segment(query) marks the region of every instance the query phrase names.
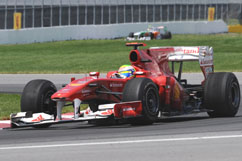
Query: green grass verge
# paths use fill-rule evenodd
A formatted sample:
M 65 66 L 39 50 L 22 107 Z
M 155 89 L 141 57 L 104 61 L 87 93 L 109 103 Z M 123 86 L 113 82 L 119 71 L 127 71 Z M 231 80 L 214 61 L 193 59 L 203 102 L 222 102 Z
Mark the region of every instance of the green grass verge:
M 12 94 L 0 94 L 0 119 L 9 119 L 9 117 L 11 113 L 15 113 L 20 111 L 20 95 Z
M 69 41 L 45 43 L 41 43 L 22 45 L 0 45 L 0 55 L 1 59 L 0 64 L 0 73 L 84 73 L 92 71 L 106 72 L 110 70 L 116 70 L 120 65 L 129 63 L 128 56 L 131 48 L 124 46 L 126 42 L 122 39 L 116 40 L 91 40 Z M 242 34 L 211 34 L 209 35 L 173 35 L 172 40 L 159 40 L 145 41 L 149 47 L 154 46 L 213 46 L 214 50 L 214 62 L 216 71 L 242 71 Z M 184 68 L 184 72 L 199 72 L 200 68 L 193 68 L 199 65 L 195 63 L 188 63 Z

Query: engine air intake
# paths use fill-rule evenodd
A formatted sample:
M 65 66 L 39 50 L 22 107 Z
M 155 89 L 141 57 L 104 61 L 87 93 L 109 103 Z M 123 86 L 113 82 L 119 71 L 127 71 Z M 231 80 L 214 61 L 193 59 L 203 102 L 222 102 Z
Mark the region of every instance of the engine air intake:
M 136 63 L 139 59 L 139 56 L 137 52 L 133 51 L 130 53 L 130 60 L 132 63 Z

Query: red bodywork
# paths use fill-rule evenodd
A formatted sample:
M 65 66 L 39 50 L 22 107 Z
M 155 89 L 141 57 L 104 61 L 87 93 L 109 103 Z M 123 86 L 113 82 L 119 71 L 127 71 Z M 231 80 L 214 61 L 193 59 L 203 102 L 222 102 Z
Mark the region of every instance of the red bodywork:
M 210 73 L 213 73 L 213 48 L 208 46 L 197 46 L 155 47 L 141 50 L 137 47 L 146 45 L 142 43 L 129 43 L 125 45 L 135 47 L 130 51 L 129 58 L 131 64 L 135 69 L 134 76 L 125 79 L 119 78 L 118 71 L 111 71 L 107 73 L 106 78 L 99 78 L 99 72 L 90 72 L 88 77 L 80 79 L 71 78 L 71 82 L 63 88 L 58 91 L 51 96 L 52 100 L 56 101 L 56 111 L 51 114 L 47 113 L 35 113 L 23 112 L 11 115 L 11 119 L 13 127 L 32 126 L 44 126 L 57 123 L 62 123 L 76 121 L 85 121 L 112 118 L 119 119 L 126 119 L 132 123 L 151 124 L 158 118 L 162 116 L 172 116 L 202 112 L 208 112 L 209 109 L 203 108 L 204 83 Z M 198 61 L 204 76 L 204 79 L 201 84 L 188 84 L 186 79 L 181 79 L 182 67 L 183 61 Z M 74 112 L 71 118 L 62 118 L 62 107 L 70 105 L 65 103 L 71 102 L 74 107 Z M 174 74 L 174 62 L 181 63 L 177 78 Z M 87 104 L 90 106 L 85 110 L 80 111 L 80 104 Z M 53 109 L 55 104 L 48 98 L 46 101 Z M 171 65 L 172 72 L 169 67 L 169 61 Z M 146 78 L 144 79 L 137 79 L 139 78 Z M 46 112 L 53 112 L 51 110 Z M 64 119 L 71 119 L 69 120 L 62 120 Z
M 168 55 L 174 52 L 174 48 L 170 47 L 166 48 L 154 49 L 147 49 L 141 50 L 136 46 L 144 46 L 144 44 L 138 43 L 130 43 L 126 46 L 135 46 L 135 50 L 131 50 L 129 58 L 132 65 L 136 70 L 135 77 L 145 77 L 151 79 L 157 86 L 159 90 L 160 99 L 161 105 L 168 105 L 172 108 L 178 110 L 182 110 L 182 105 L 185 98 L 186 100 L 186 95 L 183 89 L 180 85 L 175 78 L 174 74 L 170 71 L 168 63 Z M 108 72 L 106 78 L 98 78 L 99 74 L 93 76 L 87 77 L 80 79 L 74 80 L 69 84 L 52 95 L 52 99 L 57 101 L 60 100 L 68 101 L 72 101 L 77 98 L 84 102 L 88 103 L 94 100 L 102 101 L 106 103 L 120 103 L 122 99 L 122 94 L 118 95 L 106 94 L 100 94 L 100 91 L 109 91 L 113 92 L 122 93 L 122 92 L 127 81 L 133 78 L 121 79 L 112 78 L 112 74 L 118 71 L 112 71 Z

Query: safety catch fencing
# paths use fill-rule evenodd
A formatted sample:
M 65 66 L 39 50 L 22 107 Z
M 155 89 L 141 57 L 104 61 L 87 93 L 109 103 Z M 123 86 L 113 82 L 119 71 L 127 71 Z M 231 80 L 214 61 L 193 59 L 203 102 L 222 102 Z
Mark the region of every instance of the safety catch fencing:
M 208 19 L 208 7 L 214 7 L 214 19 L 216 20 L 221 19 L 230 24 L 233 23 L 242 23 L 242 0 L 167 0 L 0 0 L 0 28 L 1 30 L 14 28 L 14 13 L 21 13 L 21 28 L 33 28 L 59 26 L 80 25 L 94 25 L 113 24 L 132 23 L 155 22 L 184 21 L 199 21 Z

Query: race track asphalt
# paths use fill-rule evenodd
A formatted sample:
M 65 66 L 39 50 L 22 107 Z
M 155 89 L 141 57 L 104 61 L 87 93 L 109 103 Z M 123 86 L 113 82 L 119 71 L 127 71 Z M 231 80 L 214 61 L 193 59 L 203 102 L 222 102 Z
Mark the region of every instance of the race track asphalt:
M 68 84 L 73 76 L 77 79 L 82 78 L 88 74 L 0 74 L 0 93 L 18 93 L 18 94 L 22 93 L 24 87 L 30 80 L 39 79 L 44 79 L 52 81 L 57 87 L 59 89 L 61 88 L 63 84 Z M 200 84 L 203 79 L 204 78 L 202 73 L 183 73 L 182 75 L 182 79 L 187 79 L 189 84 Z M 235 74 L 238 78 L 239 82 L 239 84 L 242 84 L 242 72 L 235 72 Z M 105 77 L 106 75 L 102 73 L 101 72 L 100 77 Z
M 232 118 L 211 118 L 205 113 L 169 118 L 164 118 L 156 123 L 148 126 L 133 126 L 126 124 L 103 126 L 98 126 L 85 123 L 77 123 L 54 125 L 49 128 L 41 129 L 28 128 L 14 129 L 6 129 L 0 130 L 0 159 L 6 161 L 20 160 L 27 161 L 33 160 L 38 161 L 51 161 L 55 160 L 62 161 L 70 160 L 75 161 L 86 160 L 95 161 L 99 160 L 103 161 L 110 160 L 115 160 L 119 161 L 123 160 L 142 161 L 152 160 L 156 161 L 202 161 L 206 160 L 213 161 L 242 161 L 242 155 L 241 151 L 242 147 L 242 108 L 240 104 L 240 109 L 236 117 Z M 195 74 L 188 74 L 194 83 L 199 82 L 199 76 Z M 240 88 L 242 88 L 241 84 L 242 77 L 241 73 L 236 74 L 240 83 Z M 21 88 L 25 82 L 18 82 Z M 66 83 L 64 79 L 58 84 Z M 11 85 L 11 80 L 5 83 Z M 0 83 L 0 87 L 5 86 Z M 54 79 L 52 81 L 56 83 Z

